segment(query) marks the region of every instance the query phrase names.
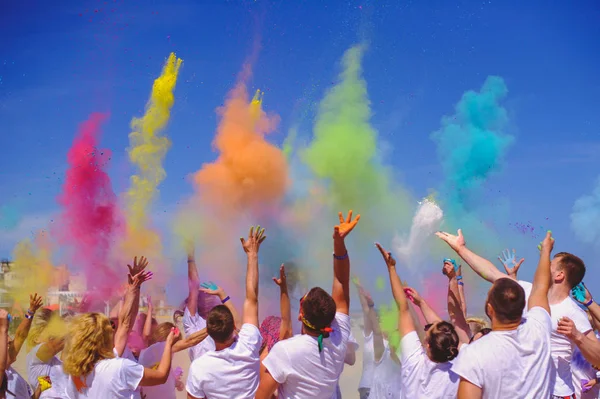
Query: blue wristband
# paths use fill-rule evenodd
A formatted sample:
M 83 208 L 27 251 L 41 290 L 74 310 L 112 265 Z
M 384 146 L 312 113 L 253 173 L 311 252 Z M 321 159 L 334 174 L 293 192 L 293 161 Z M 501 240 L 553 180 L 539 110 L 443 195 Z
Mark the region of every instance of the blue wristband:
M 221 301 L 222 303 L 223 304 L 224 304 L 228 301 L 230 300 L 230 296 L 228 296 Z
M 463 276 L 461 275 L 459 275 L 457 276 L 456 277 L 457 280 L 462 280 L 463 278 Z
M 458 285 L 460 285 L 464 286 L 464 284 L 461 280 L 460 282 L 459 280 Z
M 594 301 L 593 299 L 594 298 L 590 299 L 591 300 L 583 305 L 586 307 L 586 308 L 590 306 Z
M 335 255 L 335 254 L 334 252 L 333 257 L 337 260 L 344 260 L 348 258 L 348 254 L 347 251 L 344 255 L 340 256 Z

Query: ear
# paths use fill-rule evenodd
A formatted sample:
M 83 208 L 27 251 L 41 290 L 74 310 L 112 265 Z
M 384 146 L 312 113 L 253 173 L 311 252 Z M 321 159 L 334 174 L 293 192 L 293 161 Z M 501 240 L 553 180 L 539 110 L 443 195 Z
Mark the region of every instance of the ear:
M 490 319 L 496 318 L 495 317 L 495 311 L 489 302 L 488 303 L 487 301 L 486 306 L 487 313 Z

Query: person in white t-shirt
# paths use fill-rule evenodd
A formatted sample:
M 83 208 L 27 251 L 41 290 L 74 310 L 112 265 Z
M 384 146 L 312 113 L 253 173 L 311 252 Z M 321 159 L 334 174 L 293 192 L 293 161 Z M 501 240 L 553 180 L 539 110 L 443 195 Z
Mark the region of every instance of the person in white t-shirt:
M 391 253 L 386 251 L 378 243 L 376 244 L 387 266 L 393 295 L 398 308 L 398 327 L 401 338 L 400 345 L 401 376 L 403 385 L 402 398 L 429 398 L 433 399 L 455 397 L 458 387 L 458 376 L 451 372 L 452 361 L 458 356 L 460 343 L 458 334 L 452 324 L 441 320 L 418 294 L 414 289 L 404 288 L 396 270 L 396 262 Z M 425 339 L 423 345 L 417 334 L 414 321 L 410 312 L 407 295 L 419 306 L 427 322 Z
M 525 290 L 512 278 L 498 278 L 489 290 L 485 308 L 486 313 L 492 321 L 492 331 L 483 337 L 469 345 L 461 354 L 451 370 L 461 376 L 458 399 L 474 399 L 511 398 L 534 399 L 551 397 L 555 376 L 551 355 L 550 333 L 552 329 L 548 296 L 551 275 L 550 258 L 554 240 L 549 232 L 541 245 L 540 260 L 535 275 L 530 297 L 528 302 L 529 310 L 525 319 L 522 315 L 525 304 Z
M 585 274 L 585 266 L 582 260 L 576 256 L 565 252 L 555 254 L 551 262 L 550 268 L 551 274 L 551 285 L 548 293 L 552 322 L 551 351 L 554 364 L 555 376 L 552 394 L 559 397 L 569 397 L 574 394 L 575 388 L 572 380 L 571 361 L 574 347 L 577 346 L 588 361 L 593 364 L 600 364 L 600 341 L 596 338 L 584 313 L 569 295 L 572 288 L 581 282 Z M 516 278 L 501 272 L 490 262 L 474 253 L 466 247 L 462 231 L 458 230 L 457 236 L 442 232 L 435 233 L 438 237 L 445 241 L 477 274 L 492 283 L 501 278 Z M 532 286 L 530 282 L 518 281 L 525 291 L 526 305 L 523 316 L 527 317 L 528 299 L 531 294 Z
M 370 295 L 359 282 L 358 278 L 354 277 L 352 280 L 358 290 L 359 298 L 363 314 L 363 336 L 362 373 L 358 387 L 359 395 L 359 399 L 368 399 L 373 379 L 373 373 L 375 366 L 374 352 L 373 331 L 370 314 L 372 311 L 375 315 L 375 320 L 377 317 L 374 307 L 375 305 Z
M 223 399 L 227 398 L 250 399 L 254 398 L 259 382 L 260 359 L 259 359 L 262 340 L 258 326 L 258 255 L 260 246 L 266 237 L 259 225 L 256 230 L 252 226 L 247 240 L 241 239 L 243 248 L 247 255 L 246 288 L 246 295 L 243 311 L 243 323 L 239 332 L 236 337 L 235 330 L 235 318 L 229 306 L 229 296 L 221 300 L 225 305 L 216 306 L 209 313 L 207 317 L 207 332 L 215 343 L 216 349 L 205 353 L 193 361 L 189 371 L 186 387 L 189 398 L 200 399 L 200 398 Z M 218 292 L 220 288 L 207 286 L 209 293 Z
M 349 314 L 349 294 L 350 264 L 344 240 L 358 222 L 360 215 L 353 219 L 351 210 L 346 219 L 339 213 L 340 224 L 334 227 L 333 242 L 334 274 L 332 296 L 320 287 L 312 288 L 300 301 L 299 319 L 302 323 L 303 334 L 294 336 L 275 345 L 263 361 L 264 369 L 261 373 L 260 386 L 256 394 L 256 399 L 270 399 L 275 391 L 280 399 L 298 399 L 302 398 L 323 399 L 331 399 L 336 393 L 336 387 L 343 369 L 347 346 L 351 328 Z
M 8 399 L 28 399 L 32 397 L 33 391 L 27 383 L 13 368 L 9 366 L 11 355 L 11 343 L 8 336 L 9 322 L 7 310 L 0 309 L 0 397 Z

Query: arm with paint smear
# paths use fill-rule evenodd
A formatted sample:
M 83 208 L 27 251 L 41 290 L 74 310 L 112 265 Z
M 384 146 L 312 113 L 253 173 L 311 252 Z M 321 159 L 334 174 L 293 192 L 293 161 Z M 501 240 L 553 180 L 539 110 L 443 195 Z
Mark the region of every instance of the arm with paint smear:
M 437 232 L 436 236 L 446 242 L 479 276 L 492 283 L 494 282 L 499 278 L 509 277 L 507 275 L 501 272 L 488 260 L 476 254 L 466 247 L 464 238 L 460 229 L 459 228 L 457 237 L 445 232 Z
M 283 264 L 280 267 L 280 274 L 279 278 L 273 278 L 273 280 L 280 288 L 280 305 L 281 321 L 279 337 L 280 341 L 288 338 L 293 335 L 292 327 L 291 312 L 291 307 L 287 283 L 287 278 L 285 272 L 285 268 Z
M 138 311 L 141 285 L 152 278 L 152 272 L 145 272 L 148 263 L 145 257 L 141 257 L 139 263 L 135 256 L 133 268 L 128 264 L 129 271 L 128 278 L 128 285 L 123 305 L 119 313 L 119 317 L 117 329 L 114 338 L 114 346 L 118 356 L 122 356 L 126 346 L 129 334 L 133 328 Z
M 355 227 L 360 219 L 360 215 L 358 215 L 352 220 L 352 210 L 350 210 L 345 221 L 341 212 L 338 213 L 339 221 L 339 225 L 334 226 L 333 239 L 333 262 L 334 274 L 332 292 L 332 297 L 336 304 L 336 311 L 345 314 L 349 314 L 350 294 L 349 296 L 350 270 L 350 262 L 348 252 L 345 245 L 345 239 L 348 235 Z
M 195 249 L 192 243 L 188 243 L 187 247 L 188 281 L 188 287 L 189 289 L 187 307 L 189 312 L 192 317 L 196 315 L 198 307 L 198 301 L 200 282 L 198 273 L 195 261 Z
M 575 296 L 574 299 L 586 307 L 592 317 L 592 327 L 597 331 L 600 326 L 600 306 L 594 301 L 592 296 L 587 288 L 584 283 L 583 285 L 585 292 L 584 301 L 579 301 Z
M 398 321 L 398 329 L 401 337 L 402 337 L 411 332 L 415 331 L 415 324 L 409 310 L 408 299 L 402 285 L 402 283 L 396 271 L 396 260 L 392 257 L 391 252 L 387 252 L 379 243 L 374 244 L 379 250 L 387 266 L 389 275 L 392 292 L 395 302 L 396 302 L 399 314 Z
M 9 363 L 11 364 L 16 360 L 19 353 L 23 345 L 26 340 L 30 330 L 31 326 L 32 320 L 36 312 L 41 306 L 43 302 L 41 296 L 38 296 L 36 292 L 34 295 L 30 295 L 30 304 L 29 308 L 27 312 L 27 316 L 22 320 L 17 329 L 15 333 L 15 337 L 13 343 L 9 348 Z
M 246 287 L 246 296 L 243 307 L 243 314 L 242 318 L 243 324 L 247 323 L 259 327 L 258 320 L 258 280 L 259 276 L 258 267 L 258 256 L 260 246 L 265 239 L 264 233 L 265 229 L 251 227 L 249 232 L 248 239 L 240 238 L 243 248 L 247 256 Z

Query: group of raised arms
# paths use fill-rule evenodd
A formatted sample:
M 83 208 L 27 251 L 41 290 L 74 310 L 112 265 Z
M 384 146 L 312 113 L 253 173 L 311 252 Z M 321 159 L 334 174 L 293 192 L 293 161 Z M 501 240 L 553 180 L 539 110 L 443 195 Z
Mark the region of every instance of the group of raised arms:
M 31 294 L 30 306 L 11 339 L 8 334 L 11 317 L 5 310 L 0 310 L 0 398 L 105 399 L 175 399 L 179 393 L 191 399 L 341 399 L 339 381 L 345 365 L 354 365 L 359 344 L 353 335 L 350 314 L 350 259 L 345 240 L 359 222 L 360 214 L 353 218 L 351 211 L 333 227 L 333 285 L 330 292 L 320 287 L 302 288 L 295 276 L 293 286 L 302 290 L 297 314 L 292 315 L 288 278 L 283 264 L 273 282 L 279 287 L 280 316 L 272 315 L 259 322 L 259 254 L 266 230 L 252 227 L 240 244 L 247 258 L 244 305 L 239 313 L 224 288 L 213 283 L 200 281 L 192 244 L 188 250 L 188 298 L 173 314 L 173 322 L 158 323 L 153 314 L 151 298 L 147 298 L 147 313 L 139 313 L 141 286 L 152 277 L 147 258 L 135 258 L 123 275 L 127 286 L 113 314 L 71 312 L 62 315 L 45 307 L 40 296 Z M 357 277 L 353 277 L 362 309 L 362 374 L 356 392 L 348 396 L 362 399 L 515 398 L 599 398 L 600 343 L 596 333 L 600 320 L 600 309 L 583 283 L 586 267 L 579 257 L 562 251 L 553 255 L 554 239 L 549 231 L 539 246 L 539 259 L 532 283 L 518 280 L 517 274 L 523 260 L 507 249 L 499 258 L 506 273 L 469 249 L 460 229 L 456 235 L 443 232 L 436 233 L 458 256 L 442 260 L 442 271 L 448 280 L 447 320 L 442 320 L 417 291 L 405 284 L 399 275 L 402 270 L 391 253 L 376 243 L 388 274 L 390 289 L 398 309 L 397 330 L 382 327 L 381 319 L 372 297 Z M 468 317 L 462 263 L 492 284 L 481 310 L 487 317 Z M 12 367 L 24 343 L 27 347 L 27 380 Z M 192 363 L 187 371 L 171 365 L 174 353 L 186 350 Z

